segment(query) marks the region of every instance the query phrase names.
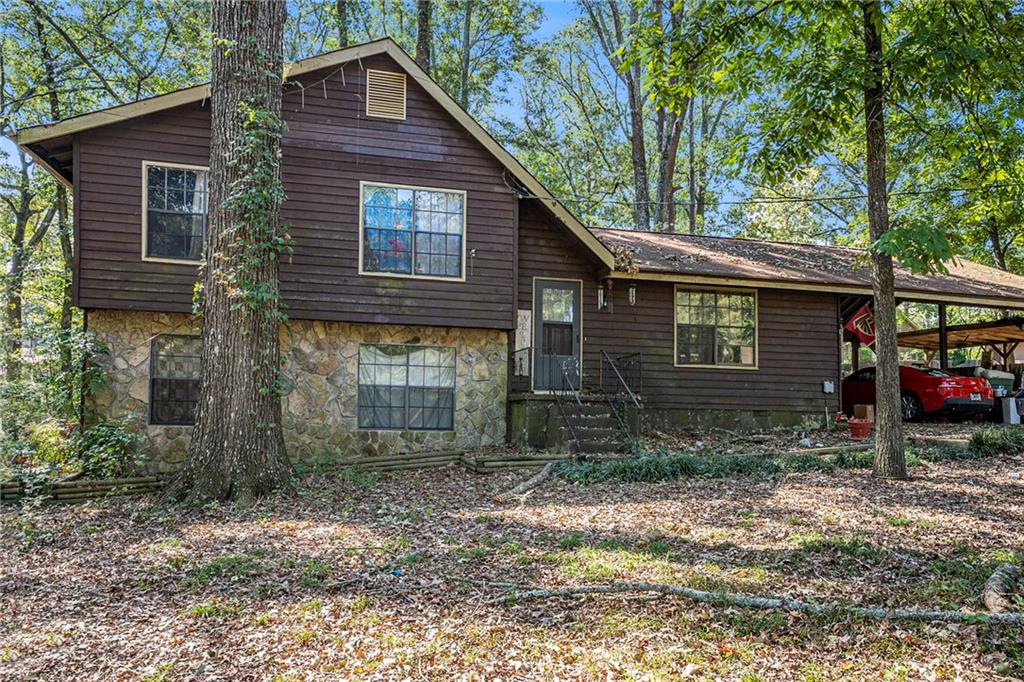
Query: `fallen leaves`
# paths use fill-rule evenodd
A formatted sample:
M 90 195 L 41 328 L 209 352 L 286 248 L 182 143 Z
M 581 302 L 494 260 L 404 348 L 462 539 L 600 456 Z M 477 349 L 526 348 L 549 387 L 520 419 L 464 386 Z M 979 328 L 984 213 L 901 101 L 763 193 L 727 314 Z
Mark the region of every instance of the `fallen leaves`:
M 980 607 L 977 597 L 989 566 L 1020 558 L 1024 461 L 1020 457 L 922 465 L 909 482 L 880 481 L 861 471 L 797 474 L 779 480 L 687 480 L 655 484 L 577 486 L 551 479 L 525 499 L 500 504 L 494 499 L 525 478 L 520 471 L 480 477 L 457 468 L 391 474 L 368 480 L 315 477 L 301 481 L 298 495 L 265 500 L 246 512 L 217 506 L 190 514 L 154 507 L 142 499 L 47 507 L 34 513 L 28 542 L 18 509 L 3 507 L 0 569 L 0 679 L 319 679 L 735 679 L 846 678 L 984 679 L 1022 673 L 1024 645 L 1021 632 L 987 626 L 875 623 L 712 607 L 668 599 L 639 599 L 621 595 L 526 604 L 490 603 L 514 586 L 566 586 L 600 581 L 605 574 L 632 581 L 663 580 L 700 589 L 725 587 L 745 593 L 886 607 Z

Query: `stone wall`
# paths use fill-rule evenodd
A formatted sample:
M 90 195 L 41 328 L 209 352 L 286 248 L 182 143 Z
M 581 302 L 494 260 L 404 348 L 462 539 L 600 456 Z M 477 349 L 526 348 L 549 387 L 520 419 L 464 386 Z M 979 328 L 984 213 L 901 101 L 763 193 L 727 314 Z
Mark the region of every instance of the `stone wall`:
M 414 327 L 303 321 L 291 321 L 281 332 L 284 373 L 290 388 L 284 399 L 285 440 L 293 459 L 327 456 L 358 457 L 444 449 L 464 449 L 503 442 L 505 434 L 507 387 L 507 335 L 502 331 L 455 328 Z M 454 430 L 450 432 L 361 430 L 356 427 L 358 347 L 362 343 L 442 345 L 457 347 Z M 88 327 L 111 351 L 98 360 L 111 376 L 107 386 L 88 399 L 87 412 L 91 419 L 126 417 L 131 427 L 141 433 L 154 471 L 171 471 L 183 462 L 192 427 L 152 425 L 147 422 L 151 339 L 158 334 L 199 334 L 199 323 L 189 315 L 99 310 L 89 310 Z

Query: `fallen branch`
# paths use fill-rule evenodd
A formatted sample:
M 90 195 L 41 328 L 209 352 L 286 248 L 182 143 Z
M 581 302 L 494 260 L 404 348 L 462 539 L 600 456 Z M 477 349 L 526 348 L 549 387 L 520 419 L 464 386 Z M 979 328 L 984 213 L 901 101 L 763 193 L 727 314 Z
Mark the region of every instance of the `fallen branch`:
M 1021 569 L 1013 564 L 1005 563 L 998 567 L 985 584 L 982 593 L 982 600 L 986 607 L 991 613 L 998 614 L 1009 612 L 1013 606 L 1007 596 L 1014 590 L 1021 573 Z
M 522 592 L 513 592 L 506 597 L 496 598 L 491 603 L 520 601 L 596 594 L 649 593 L 683 597 L 697 602 L 720 606 L 729 606 L 756 609 L 782 610 L 817 615 L 842 614 L 887 620 L 900 620 L 1011 624 L 1024 624 L 1024 613 L 995 613 L 991 614 L 946 610 L 891 609 L 809 603 L 800 600 L 759 597 L 728 593 L 710 592 L 684 587 L 653 583 L 613 583 L 606 585 L 529 590 Z
M 530 478 L 522 482 L 506 493 L 497 497 L 498 501 L 503 501 L 513 497 L 521 496 L 540 486 L 544 482 L 554 474 L 555 469 L 557 462 L 549 462 L 536 474 Z

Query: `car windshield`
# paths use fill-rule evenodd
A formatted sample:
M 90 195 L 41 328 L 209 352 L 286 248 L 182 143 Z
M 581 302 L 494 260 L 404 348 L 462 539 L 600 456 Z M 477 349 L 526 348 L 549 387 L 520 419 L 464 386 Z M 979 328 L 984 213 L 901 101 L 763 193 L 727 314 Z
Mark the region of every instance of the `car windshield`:
M 951 374 L 943 370 L 939 369 L 922 367 L 915 368 L 929 376 L 943 378 L 952 376 Z

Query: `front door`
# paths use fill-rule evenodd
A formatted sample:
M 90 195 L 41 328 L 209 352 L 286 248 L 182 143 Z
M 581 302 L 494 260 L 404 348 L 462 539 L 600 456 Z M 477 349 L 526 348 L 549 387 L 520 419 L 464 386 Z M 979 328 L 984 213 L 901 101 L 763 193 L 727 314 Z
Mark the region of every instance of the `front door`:
M 536 279 L 534 294 L 534 341 L 535 357 L 534 390 L 551 390 L 568 384 L 575 388 L 579 387 L 581 330 L 580 321 L 581 282 Z

